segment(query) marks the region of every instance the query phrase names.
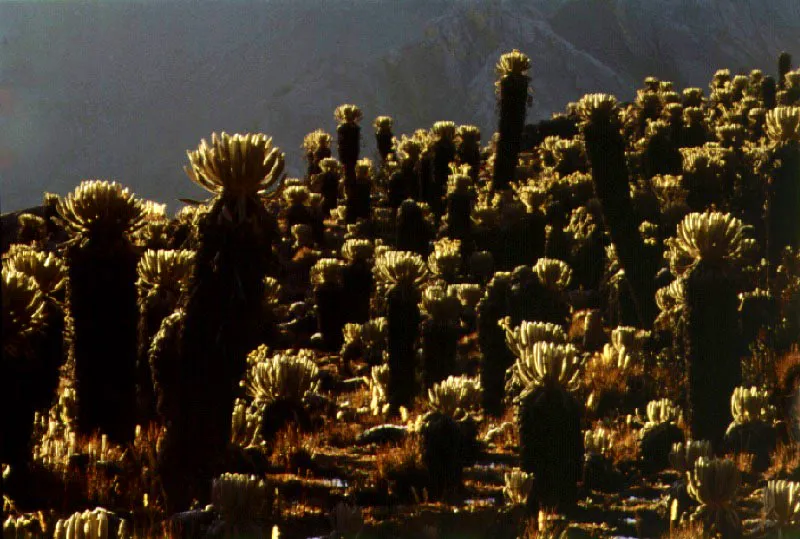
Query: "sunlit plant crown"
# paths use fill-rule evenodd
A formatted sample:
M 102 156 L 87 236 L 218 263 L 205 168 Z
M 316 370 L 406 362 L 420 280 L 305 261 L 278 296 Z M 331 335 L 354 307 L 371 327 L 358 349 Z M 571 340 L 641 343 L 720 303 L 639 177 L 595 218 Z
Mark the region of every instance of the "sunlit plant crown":
M 429 275 L 426 264 L 418 254 L 412 252 L 402 251 L 387 251 L 377 258 L 375 268 L 375 273 L 380 280 L 391 285 L 406 285 L 417 286 L 425 282 Z
M 570 391 L 578 389 L 581 363 L 576 348 L 569 344 L 565 345 L 542 341 L 535 343 L 531 346 L 517 349 L 521 352 L 514 366 L 514 374 L 526 389 L 541 387 L 553 388 L 559 386 Z
M 701 504 L 714 507 L 726 507 L 730 505 L 735 496 L 741 481 L 741 475 L 735 463 L 731 460 L 724 460 L 701 457 L 695 461 L 693 469 L 687 475 L 689 479 L 688 492 L 691 497 Z
M 330 134 L 320 129 L 319 129 L 307 134 L 304 138 L 303 146 L 306 151 L 313 152 L 321 148 L 325 148 L 330 147 L 332 138 Z
M 275 304 L 279 303 L 279 299 L 282 289 L 280 283 L 275 277 L 268 276 L 263 279 L 264 287 L 264 297 L 267 302 L 271 304 Z
M 399 150 L 399 157 L 403 160 L 409 160 L 413 162 L 417 161 L 422 151 L 422 146 L 418 140 L 412 137 L 402 135 L 396 144 L 396 145 Z
M 385 344 L 388 333 L 388 320 L 384 317 L 376 317 L 362 324 L 361 331 L 361 340 L 368 346 L 381 346 Z
M 334 116 L 337 121 L 341 124 L 357 124 L 363 119 L 363 114 L 358 106 L 351 104 L 343 104 L 335 109 Z
M 426 287 L 422 295 L 422 305 L 426 313 L 438 320 L 454 320 L 458 315 L 460 308 L 460 300 L 455 296 L 450 294 L 447 288 L 438 285 Z
M 432 272 L 438 275 L 449 273 L 457 271 L 460 264 L 461 257 L 460 253 L 461 241 L 456 239 L 442 238 L 434 243 L 434 251 L 429 255 L 428 264 Z
M 534 274 L 536 274 L 542 285 L 549 289 L 560 291 L 565 290 L 569 285 L 572 275 L 572 271 L 568 264 L 560 260 L 548 258 L 540 258 L 533 267 Z
M 108 537 L 109 533 L 109 512 L 102 507 L 98 507 L 92 511 L 77 512 L 65 519 L 59 519 L 56 523 L 53 533 L 53 539 L 71 539 L 79 537 L 84 537 L 88 539 L 104 539 Z M 120 537 L 125 537 L 128 535 L 123 531 L 117 535 Z M 126 528 L 126 522 L 122 521 L 120 528 Z
M 470 310 L 474 310 L 480 300 L 483 296 L 483 291 L 480 285 L 468 283 L 461 283 L 459 284 L 453 284 L 448 286 L 448 295 L 457 297 L 462 306 Z
M 332 284 L 341 282 L 343 265 L 341 260 L 333 258 L 322 258 L 315 263 L 311 270 L 310 276 L 312 284 L 317 285 L 328 283 Z
M 154 289 L 162 287 L 177 288 L 184 286 L 191 272 L 196 252 L 188 250 L 146 250 L 137 266 L 138 279 L 137 283 L 141 288 Z
M 731 413 L 735 423 L 740 424 L 758 420 L 767 421 L 771 420 L 774 410 L 770 403 L 770 393 L 765 389 L 760 389 L 756 387 L 744 388 L 746 387 L 736 387 L 731 397 Z
M 480 129 L 476 126 L 472 125 L 461 125 L 457 128 L 456 133 L 457 137 L 463 141 L 479 142 L 481 137 Z
M 669 457 L 670 465 L 677 471 L 683 473 L 692 470 L 695 462 L 699 457 L 712 458 L 712 450 L 710 442 L 703 440 L 688 440 L 686 443 L 680 442 L 673 444 Z
M 609 94 L 596 93 L 594 94 L 588 94 L 581 98 L 577 104 L 577 111 L 583 122 L 598 122 L 611 121 L 615 120 L 618 112 L 617 105 L 617 100 L 614 96 Z
M 641 339 L 647 332 L 641 332 L 634 327 L 630 326 L 619 326 L 611 331 L 611 341 L 613 346 L 618 349 L 625 348 L 632 351 L 637 350 L 641 348 Z
M 338 160 L 334 158 L 331 157 L 320 160 L 319 164 L 320 168 L 323 172 L 340 172 L 340 164 Z
M 3 262 L 6 267 L 13 269 L 33 278 L 41 292 L 46 295 L 56 292 L 62 288 L 66 282 L 67 269 L 62 260 L 57 257 L 54 253 L 41 251 L 30 248 L 15 249 Z
M 595 223 L 594 217 L 590 211 L 586 209 L 586 206 L 579 206 L 573 210 L 569 217 L 569 223 L 564 230 L 573 235 L 577 241 L 585 241 L 592 237 L 597 230 L 597 223 Z
M 166 204 L 159 203 L 149 200 L 142 201 L 143 215 L 144 219 L 149 222 L 160 222 L 168 220 Z
M 505 485 L 503 489 L 503 496 L 507 503 L 511 505 L 521 505 L 526 503 L 528 498 L 529 493 L 533 485 L 534 478 L 532 473 L 527 473 L 515 467 L 511 472 L 505 472 L 504 477 Z
M 37 215 L 29 213 L 22 213 L 17 218 L 17 220 L 20 230 L 34 230 L 43 237 L 46 233 L 47 221 L 43 218 Z M 56 195 L 56 204 L 58 199 Z
M 389 116 L 378 116 L 375 120 L 373 125 L 377 133 L 378 132 L 384 132 L 390 130 L 393 126 L 393 119 Z
M 285 201 L 291 205 L 304 205 L 308 203 L 310 196 L 310 192 L 307 186 L 301 185 L 290 185 L 285 188 L 282 194 Z
M 434 410 L 450 416 L 455 417 L 480 408 L 481 396 L 481 389 L 480 382 L 476 379 L 460 376 L 449 376 L 448 378 L 436 384 L 428 390 L 428 400 L 430 407 Z
M 774 518 L 780 527 L 797 522 L 800 515 L 800 483 L 792 481 L 780 480 L 769 480 L 763 489 L 763 507 L 766 518 L 770 519 Z
M 690 259 L 696 262 L 702 261 L 714 264 L 726 260 L 736 260 L 742 256 L 744 244 L 743 239 L 743 226 L 740 220 L 727 213 L 713 212 L 698 213 L 694 212 L 686 216 L 678 226 L 676 237 L 667 240 L 670 249 L 669 256 L 674 259 Z
M 531 60 L 527 55 L 516 49 L 513 49 L 512 52 L 503 54 L 500 58 L 496 65 L 495 70 L 498 77 L 503 77 L 509 75 L 527 75 L 528 71 L 531 67 Z
M 707 143 L 705 146 L 693 148 L 680 148 L 680 152 L 682 157 L 683 171 L 687 173 L 697 173 L 708 170 L 715 174 L 720 172 L 725 165 L 725 159 L 729 151 L 713 143 Z
M 505 330 L 506 336 L 506 342 L 510 350 L 515 356 L 520 357 L 524 354 L 526 350 L 530 350 L 535 343 L 543 341 L 558 343 L 567 343 L 567 336 L 563 328 L 555 324 L 535 321 L 522 321 L 519 326 L 513 328 L 510 326 L 511 320 L 510 316 L 502 319 L 498 323 Z
M 224 194 L 236 197 L 247 197 L 265 194 L 279 182 L 284 168 L 284 154 L 272 145 L 272 139 L 263 134 L 239 134 L 229 135 L 224 132 L 220 135 L 213 133 L 210 146 L 204 138 L 197 150 L 187 152 L 190 163 L 185 169 L 190 179 L 205 189 L 216 195 Z
M 614 432 L 609 429 L 602 427 L 596 427 L 598 428 L 586 430 L 584 433 L 584 445 L 587 453 L 606 456 L 609 452 L 613 445 Z
M 341 254 L 346 260 L 351 262 L 356 261 L 364 261 L 369 259 L 372 255 L 374 251 L 374 246 L 370 240 L 361 238 L 346 239 L 341 249 Z
M 435 139 L 453 141 L 456 135 L 456 126 L 454 122 L 450 121 L 439 121 L 435 122 L 431 130 L 431 133 Z
M 248 364 L 251 365 L 247 381 L 248 392 L 258 403 L 269 403 L 278 399 L 301 401 L 309 395 L 315 393 L 319 390 L 319 370 L 312 360 L 312 352 L 301 350 L 296 353 L 285 352 L 273 354 L 270 358 L 267 346 L 262 345 L 248 355 Z
M 512 185 L 516 195 L 525 206 L 528 213 L 533 213 L 539 210 L 548 197 L 548 191 L 546 187 L 536 182 L 530 182 L 526 184 L 516 184 Z
M 3 347 L 5 352 L 12 354 L 19 352 L 26 340 L 41 330 L 45 322 L 44 308 L 45 306 L 44 299 L 34 279 L 19 271 L 9 268 L 2 268 L 2 310 Z
M 663 399 L 653 400 L 648 403 L 646 410 L 648 425 L 658 425 L 664 423 L 675 423 L 681 414 L 681 409 L 668 399 Z
M 213 480 L 212 485 L 212 504 L 221 516 L 225 524 L 230 528 L 250 522 L 258 518 L 264 511 L 268 502 L 268 493 L 267 486 L 264 480 L 252 475 L 225 473 Z
M 102 231 L 125 233 L 132 232 L 144 224 L 143 219 L 144 209 L 142 203 L 126 188 L 117 183 L 98 180 L 88 180 L 82 182 L 74 191 L 58 201 L 56 209 L 68 231 L 80 235 L 96 233 Z
M 368 158 L 362 158 L 357 161 L 356 166 L 356 173 L 357 177 L 368 180 L 372 175 L 374 169 L 372 161 Z
M 655 298 L 657 306 L 661 312 L 658 317 L 657 322 L 661 324 L 667 323 L 680 313 L 685 303 L 685 279 L 680 277 L 673 281 L 668 285 L 657 290 Z
M 613 367 L 625 371 L 631 364 L 631 357 L 624 346 L 619 347 L 609 344 L 605 344 L 602 351 L 594 356 L 596 361 L 607 367 Z
M 800 141 L 800 107 L 778 107 L 767 112 L 766 117 L 766 132 L 770 140 L 776 144 L 781 144 L 793 141 Z

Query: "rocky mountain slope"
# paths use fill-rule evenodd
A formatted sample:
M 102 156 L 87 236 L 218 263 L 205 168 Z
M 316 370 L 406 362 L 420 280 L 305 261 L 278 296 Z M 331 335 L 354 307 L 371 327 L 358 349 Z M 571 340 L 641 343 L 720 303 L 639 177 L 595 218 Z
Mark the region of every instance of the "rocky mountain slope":
M 500 54 L 516 47 L 531 55 L 534 99 L 529 119 L 547 117 L 584 93 L 603 90 L 625 99 L 647 74 L 675 81 L 678 86 L 705 86 L 714 69 L 725 66 L 740 72 L 756 67 L 772 72 L 780 49 L 800 55 L 800 4 L 795 0 L 479 0 L 395 0 L 180 2 L 0 3 L 0 202 L 6 211 L 38 203 L 44 190 L 66 193 L 82 178 L 109 178 L 121 180 L 143 196 L 166 201 L 203 194 L 184 177 L 185 151 L 215 130 L 267 132 L 287 153 L 290 173 L 299 173 L 303 166 L 300 146 L 304 134 L 318 127 L 334 131 L 333 108 L 343 102 L 359 103 L 365 113 L 365 154 L 374 153 L 370 122 L 378 113 L 395 116 L 398 131 L 407 131 L 443 119 L 479 124 L 486 139 L 495 126 L 494 65 Z

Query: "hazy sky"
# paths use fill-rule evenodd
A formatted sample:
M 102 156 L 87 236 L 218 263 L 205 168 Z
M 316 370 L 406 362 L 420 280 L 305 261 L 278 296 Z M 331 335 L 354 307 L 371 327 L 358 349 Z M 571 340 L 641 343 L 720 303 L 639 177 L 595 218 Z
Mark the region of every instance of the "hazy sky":
M 647 73 L 669 78 L 681 84 L 705 85 L 716 67 L 771 69 L 781 47 L 800 55 L 800 0 L 610 0 L 598 3 L 581 0 L 354 0 L 192 1 L 0 2 L 0 207 L 5 211 L 38 204 L 44 190 L 65 194 L 84 178 L 118 179 L 143 196 L 175 205 L 176 198 L 204 196 L 184 175 L 185 153 L 214 131 L 263 131 L 287 153 L 288 170 L 295 175 L 303 171 L 302 135 L 319 127 L 334 132 L 333 110 L 339 103 L 354 102 L 364 109 L 364 155 L 374 156 L 371 122 L 379 114 L 394 115 L 398 132 L 407 132 L 443 119 L 479 124 L 487 141 L 496 123 L 493 87 L 494 64 L 501 53 L 519 47 L 533 58 L 532 81 L 536 103 L 528 117 L 545 117 L 587 91 L 608 91 L 627 98 Z

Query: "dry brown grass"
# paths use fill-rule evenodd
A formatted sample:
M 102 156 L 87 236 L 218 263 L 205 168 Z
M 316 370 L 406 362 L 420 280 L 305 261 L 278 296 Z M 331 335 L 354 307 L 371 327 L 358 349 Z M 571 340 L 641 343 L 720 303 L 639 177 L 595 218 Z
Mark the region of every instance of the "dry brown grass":
M 556 539 L 560 537 L 568 527 L 568 522 L 555 513 L 540 511 L 538 518 L 529 517 L 522 531 L 521 539 Z
M 656 362 L 655 364 L 648 367 L 648 373 L 652 376 L 655 383 L 655 387 L 658 388 L 658 398 L 669 398 L 674 400 L 678 400 L 677 398 L 687 386 L 688 382 L 686 376 L 685 370 L 680 364 L 676 365 L 665 365 L 660 362 Z
M 377 479 L 381 480 L 385 480 L 397 472 L 419 469 L 423 467 L 421 450 L 419 438 L 416 436 L 408 436 L 403 443 L 398 446 L 392 445 L 387 445 L 378 449 L 376 453 L 376 467 Z
M 610 365 L 599 360 L 591 359 L 587 362 L 584 372 L 584 385 L 588 390 L 600 390 L 625 392 L 626 388 L 627 376 L 638 373 L 634 371 L 642 371 L 638 369 L 631 368 L 625 371 L 614 365 Z
M 613 438 L 614 441 L 610 449 L 610 458 L 616 464 L 627 461 L 629 462 L 638 460 L 639 454 L 639 431 L 627 424 L 623 424 L 612 429 L 614 433 Z
M 736 465 L 739 471 L 745 476 L 749 475 L 752 471 L 752 467 L 754 456 L 752 453 L 741 453 L 737 454 L 729 454 L 724 457 L 733 461 Z
M 785 394 L 793 390 L 797 390 L 800 382 L 800 352 L 800 348 L 796 344 L 790 351 L 782 355 L 775 363 L 775 376 L 780 388 Z
M 785 479 L 793 475 L 800 467 L 800 444 L 794 443 L 788 444 L 779 444 L 771 458 L 771 465 L 765 473 L 765 479 Z
M 704 528 L 702 522 L 684 522 L 679 525 L 662 536 L 662 539 L 698 539 L 704 537 Z
M 291 473 L 299 473 L 310 466 L 312 459 L 320 445 L 320 434 L 315 432 L 301 432 L 298 428 L 290 427 L 277 432 L 270 457 L 270 464 L 275 467 L 283 469 Z

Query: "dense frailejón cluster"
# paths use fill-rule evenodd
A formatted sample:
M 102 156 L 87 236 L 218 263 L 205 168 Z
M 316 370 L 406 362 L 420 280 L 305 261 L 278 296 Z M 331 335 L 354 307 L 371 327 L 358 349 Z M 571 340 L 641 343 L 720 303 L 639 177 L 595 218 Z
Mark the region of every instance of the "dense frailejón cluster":
M 800 75 L 782 55 L 777 78 L 756 70 L 742 75 L 719 69 L 706 88 L 684 88 L 649 76 L 628 102 L 603 92 L 585 96 L 551 118 L 525 125 L 535 64 L 517 49 L 497 61 L 498 133 L 488 137 L 475 126 L 446 120 L 401 134 L 402 118 L 370 118 L 370 137 L 361 137 L 365 111 L 349 103 L 334 109 L 335 126 L 313 130 L 303 139 L 304 176 L 285 179 L 286 157 L 265 133 L 216 134 L 188 153 L 187 175 L 211 195 L 170 215 L 165 205 L 139 199 L 117 182 L 86 180 L 67 196 L 46 195 L 43 205 L 17 217 L 14 244 L 3 248 L 2 441 L 8 534 L 55 533 L 56 537 L 189 535 L 265 537 L 281 531 L 333 536 L 461 533 L 485 528 L 492 537 L 539 536 L 569 528 L 599 536 L 788 536 L 798 530 L 796 415 L 800 378 Z

